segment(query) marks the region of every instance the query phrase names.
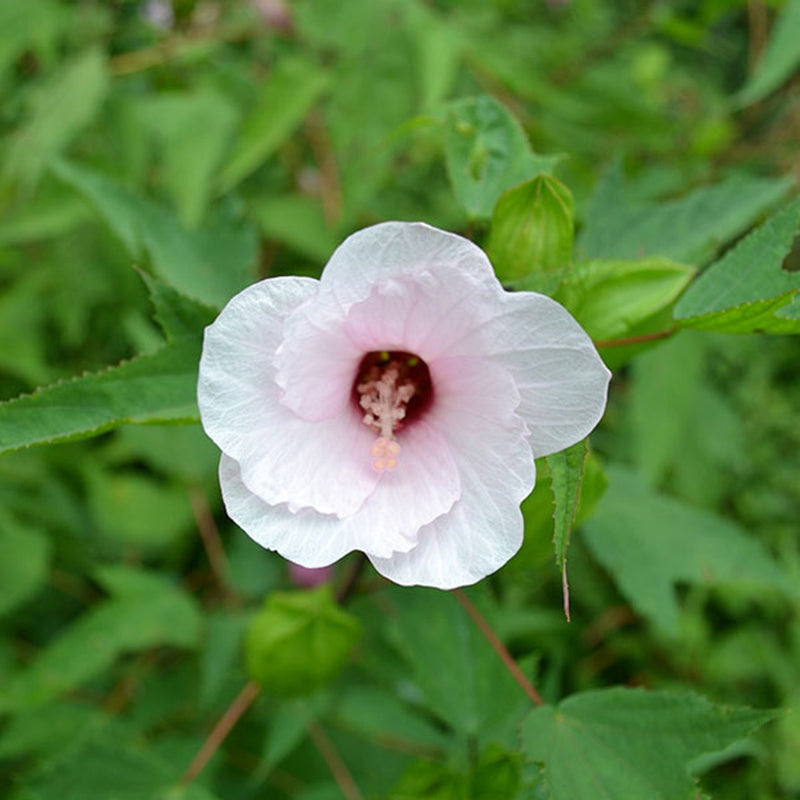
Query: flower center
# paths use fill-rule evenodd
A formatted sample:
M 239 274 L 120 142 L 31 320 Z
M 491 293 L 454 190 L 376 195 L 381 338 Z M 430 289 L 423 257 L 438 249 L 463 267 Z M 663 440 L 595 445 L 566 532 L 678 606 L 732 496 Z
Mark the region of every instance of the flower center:
M 362 421 L 378 435 L 370 450 L 373 467 L 380 472 L 393 470 L 397 466 L 401 447 L 394 434 L 425 412 L 432 399 L 433 391 L 429 370 L 425 362 L 414 354 L 402 351 L 371 351 L 364 356 L 359 366 L 353 388 L 353 397 L 359 409 L 363 414 Z

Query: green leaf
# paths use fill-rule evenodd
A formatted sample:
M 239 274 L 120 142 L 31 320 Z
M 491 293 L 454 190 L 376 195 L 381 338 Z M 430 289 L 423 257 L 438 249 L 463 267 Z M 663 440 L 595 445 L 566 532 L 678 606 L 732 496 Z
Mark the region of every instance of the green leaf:
M 445 153 L 448 172 L 456 197 L 471 218 L 489 219 L 500 195 L 508 189 L 542 172 L 548 172 L 560 160 L 560 156 L 541 156 L 533 153 L 525 133 L 515 118 L 499 103 L 488 95 L 456 101 L 450 105 L 445 123 Z
M 800 273 L 783 270 L 781 266 L 791 248 L 800 224 L 800 197 L 769 219 L 708 268 L 695 282 L 675 306 L 674 317 L 685 327 L 740 333 L 758 331 L 779 333 L 800 331 L 800 325 L 786 317 L 775 317 L 775 311 L 790 303 L 800 288 Z
M 685 504 L 649 489 L 639 475 L 620 468 L 608 468 L 609 488 L 582 529 L 584 539 L 595 557 L 613 576 L 620 590 L 635 608 L 665 634 L 674 635 L 678 632 L 679 610 L 674 586 L 681 581 L 704 585 L 734 585 L 741 589 L 771 589 L 792 598 L 800 597 L 800 591 L 760 543 L 731 521 Z
M 125 423 L 181 422 L 197 421 L 196 395 L 197 367 L 200 355 L 202 326 L 211 322 L 215 312 L 165 287 L 159 287 L 156 301 L 161 317 L 167 319 L 167 332 L 185 332 L 168 339 L 167 343 L 152 355 L 141 356 L 106 370 L 57 383 L 33 393 L 0 404 L 0 454 L 37 444 L 53 443 L 95 435 Z
M 635 460 L 653 486 L 663 479 L 674 462 L 683 457 L 686 444 L 684 432 L 691 423 L 691 418 L 697 415 L 697 388 L 702 381 L 706 350 L 697 340 L 700 335 L 683 332 L 637 359 L 632 365 L 633 380 L 629 395 L 629 423 L 633 436 L 633 453 Z M 702 418 L 698 420 L 702 426 L 709 423 Z
M 244 121 L 231 154 L 220 176 L 220 189 L 227 190 L 234 186 L 265 162 L 291 135 L 329 84 L 329 76 L 323 67 L 309 60 L 298 58 L 284 58 L 275 68 L 265 81 L 251 113 Z
M 656 256 L 694 265 L 705 263 L 724 244 L 747 229 L 793 189 L 792 179 L 766 179 L 735 173 L 714 186 L 701 187 L 680 198 L 664 201 L 632 199 L 632 188 L 618 165 L 604 176 L 585 208 L 584 222 L 577 248 L 585 259 L 629 259 Z
M 83 195 L 113 232 L 125 245 L 132 259 L 140 259 L 145 251 L 150 257 L 153 269 L 164 282 L 193 298 L 219 308 L 233 295 L 252 281 L 258 253 L 258 242 L 254 230 L 241 219 L 232 204 L 223 204 L 215 208 L 202 227 L 195 231 L 189 231 L 181 225 L 170 209 L 133 192 L 101 174 L 73 163 L 60 161 L 53 165 L 53 173 L 61 180 Z
M 554 542 L 556 562 L 560 568 L 566 560 L 566 552 L 579 501 L 584 466 L 588 453 L 588 443 L 585 439 L 562 451 L 546 457 L 551 477 L 551 485 L 554 504 L 553 515 L 555 523 Z
M 202 623 L 200 611 L 192 598 L 163 579 L 142 571 L 139 576 L 124 576 L 126 590 L 109 599 L 94 606 L 76 620 L 40 652 L 29 666 L 0 691 L 0 709 L 12 709 L 38 706 L 67 691 L 78 687 L 107 670 L 121 653 L 168 645 L 183 648 L 193 648 L 198 645 Z M 135 591 L 130 587 L 135 580 Z M 136 572 L 128 568 L 126 572 Z
M 28 0 L 24 4 L 9 2 L 0 3 L 0 77 L 22 55 L 30 49 L 39 57 L 50 52 L 65 22 L 69 17 L 63 6 L 53 0 Z
M 200 89 L 189 93 L 160 93 L 145 100 L 139 110 L 161 149 L 161 161 L 159 177 L 178 210 L 181 221 L 189 228 L 195 228 L 203 217 L 213 189 L 213 178 L 233 132 L 237 118 L 236 108 L 224 96 L 215 91 Z
M 56 797 L 66 800 L 215 800 L 214 795 L 198 784 L 184 785 L 179 782 L 181 766 L 170 763 L 154 754 L 151 749 L 126 740 L 114 729 L 84 737 L 57 757 L 27 774 L 21 784 L 24 798 L 32 800 L 49 800 Z
M 391 792 L 392 800 L 476 800 L 508 800 L 519 797 L 520 781 L 520 759 L 517 753 L 509 753 L 497 746 L 491 746 L 481 754 L 479 759 L 471 764 L 467 775 L 449 765 L 428 760 L 414 762 Z
M 29 119 L 14 135 L 9 152 L 6 156 L 5 174 L 29 187 L 35 184 L 48 163 L 63 150 L 82 129 L 90 123 L 101 107 L 109 87 L 109 77 L 105 56 L 98 50 L 90 49 L 60 67 L 55 74 L 33 97 Z
M 270 716 L 270 722 L 264 745 L 261 762 L 255 776 L 262 780 L 284 759 L 294 751 L 308 734 L 308 724 L 319 717 L 323 705 L 319 694 L 309 698 L 294 698 L 281 700 Z
M 109 723 L 109 716 L 104 712 L 92 706 L 69 702 L 60 702 L 56 701 L 15 714 L 4 728 L 0 740 L 0 759 L 16 759 L 33 754 L 44 754 L 55 753 L 64 748 L 78 730 L 85 734 Z
M 788 0 L 778 17 L 766 48 L 755 68 L 734 100 L 741 106 L 747 106 L 760 100 L 793 76 L 800 63 L 800 49 L 797 44 L 800 39 L 800 0 Z
M 695 780 L 690 776 L 688 763 L 698 755 L 717 751 L 742 738 L 774 717 L 775 712 L 714 706 L 704 698 L 689 692 L 646 691 L 637 689 L 611 688 L 573 695 L 556 706 L 544 706 L 531 712 L 521 727 L 523 750 L 530 759 L 542 764 L 551 800 L 575 800 L 579 798 L 618 798 L 626 800 L 686 800 L 696 792 Z
M 488 741 L 505 727 L 518 721 L 518 714 L 528 701 L 487 641 L 466 612 L 450 594 L 428 589 L 404 588 L 386 592 L 387 608 L 391 610 L 386 621 L 388 639 L 411 666 L 415 680 L 430 710 L 459 733 Z M 478 606 L 491 623 L 491 610 L 486 602 L 478 601 Z M 474 589 L 469 595 L 475 602 L 480 595 Z
M 193 514 L 185 487 L 165 482 L 163 478 L 152 477 L 129 470 L 112 472 L 88 465 L 85 469 L 88 492 L 88 503 L 95 525 L 102 536 L 122 546 L 142 548 L 149 554 L 156 553 L 172 546 L 185 534 L 192 530 Z
M 318 264 L 324 264 L 339 243 L 340 237 L 326 222 L 322 206 L 318 199 L 294 194 L 261 196 L 251 199 L 249 205 L 251 213 L 265 236 L 283 243 Z
M 670 306 L 690 282 L 695 273 L 693 268 L 659 258 L 652 257 L 636 261 L 612 260 L 597 260 L 577 264 L 554 296 L 573 314 L 594 341 L 606 341 L 629 336 L 639 325 Z
M 9 513 L 0 508 L 0 585 L 3 589 L 0 593 L 0 616 L 6 614 L 33 597 L 43 585 L 47 576 L 50 557 L 50 540 L 44 533 L 33 527 L 20 523 Z
M 524 289 L 551 293 L 561 281 L 571 266 L 573 238 L 573 201 L 569 189 L 551 176 L 540 175 L 502 194 L 494 209 L 487 250 L 498 277 L 504 283 L 515 283 L 523 279 Z
M 275 592 L 268 596 L 262 609 L 253 620 L 247 632 L 245 643 L 245 660 L 249 674 L 269 692 L 280 695 L 297 695 L 310 694 L 333 679 L 345 665 L 360 635 L 360 625 L 357 619 L 336 605 L 329 586 L 323 585 L 311 591 Z

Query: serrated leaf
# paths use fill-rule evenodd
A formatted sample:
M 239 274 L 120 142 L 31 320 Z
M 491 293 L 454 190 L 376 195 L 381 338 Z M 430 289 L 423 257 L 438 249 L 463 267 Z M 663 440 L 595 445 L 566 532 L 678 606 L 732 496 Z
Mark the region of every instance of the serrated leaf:
M 625 337 L 647 320 L 670 306 L 690 282 L 695 273 L 693 268 L 660 258 L 652 257 L 635 261 L 619 260 L 596 260 L 577 264 L 554 296 L 568 309 L 595 341 L 606 341 Z
M 59 154 L 70 142 L 95 116 L 103 102 L 109 87 L 109 76 L 105 55 L 96 49 L 90 49 L 60 67 L 52 78 L 34 95 L 30 116 L 14 136 L 10 150 L 6 157 L 5 174 L 27 186 L 34 185 L 50 160 Z
M 735 99 L 739 105 L 745 106 L 761 100 L 793 75 L 800 64 L 800 49 L 797 44 L 800 39 L 800 0 L 788 0 L 779 15 L 775 24 L 766 48 L 752 73 Z
M 571 265 L 573 240 L 573 202 L 571 193 L 566 186 L 551 176 L 540 175 L 505 192 L 498 201 L 493 212 L 487 251 L 500 281 L 518 286 L 522 278 L 525 289 L 551 293 L 567 273 Z
M 151 576 L 148 593 L 124 593 L 97 604 L 74 621 L 43 650 L 26 669 L 0 690 L 0 709 L 9 709 L 35 707 L 79 686 L 108 669 L 121 653 L 168 645 L 183 648 L 192 648 L 198 645 L 202 624 L 200 610 L 191 597 L 165 580 Z
M 125 423 L 193 422 L 199 419 L 196 403 L 197 367 L 200 355 L 202 325 L 211 322 L 214 312 L 162 286 L 155 298 L 168 331 L 178 334 L 152 355 L 141 356 L 101 372 L 86 375 L 54 384 L 27 395 L 0 404 L 0 453 L 40 444 L 60 442 L 95 435 Z M 195 323 L 199 328 L 190 333 Z
M 793 189 L 792 179 L 765 179 L 736 173 L 715 185 L 698 188 L 683 197 L 666 201 L 648 200 L 631 200 L 631 189 L 618 166 L 607 173 L 586 205 L 582 230 L 578 242 L 579 252 L 587 259 L 629 259 L 658 256 L 693 265 L 702 265 L 723 245 L 747 229 Z
M 445 122 L 445 153 L 448 172 L 456 197 L 471 218 L 486 219 L 490 217 L 500 195 L 508 189 L 540 173 L 549 171 L 560 160 L 560 156 L 543 156 L 533 153 L 523 129 L 514 117 L 499 103 L 488 95 L 456 101 L 450 105 Z
M 220 184 L 221 190 L 228 190 L 260 166 L 293 132 L 329 84 L 329 76 L 321 66 L 308 60 L 296 58 L 287 58 L 280 62 L 264 82 L 253 109 L 242 125 L 232 152 L 221 174 Z
M 800 331 L 800 325 L 785 317 L 775 318 L 775 311 L 790 303 L 800 288 L 800 273 L 783 270 L 781 266 L 791 248 L 800 224 L 800 197 L 769 219 L 708 268 L 687 291 L 676 305 L 674 312 L 675 319 L 684 327 L 741 333 L 757 330 L 774 333 Z
M 579 502 L 584 467 L 588 453 L 588 441 L 585 439 L 568 448 L 547 457 L 548 468 L 550 472 L 553 497 L 553 509 L 554 527 L 553 540 L 556 562 L 562 574 L 564 611 L 568 621 L 570 617 L 569 593 L 566 566 L 566 554 Z
M 568 448 L 546 457 L 550 473 L 554 504 L 553 515 L 555 523 L 553 542 L 555 549 L 556 563 L 560 567 L 564 564 L 571 531 L 578 505 L 585 461 L 588 454 L 588 443 L 585 439 Z
M 675 584 L 682 582 L 710 585 L 735 585 L 740 588 L 772 589 L 793 598 L 800 596 L 800 589 L 783 571 L 761 544 L 732 522 L 709 512 L 692 507 L 649 489 L 639 475 L 618 467 L 608 469 L 609 487 L 593 514 L 584 524 L 582 530 L 584 539 L 594 555 L 611 574 L 622 592 L 635 608 L 665 634 L 674 635 L 678 630 L 679 609 L 675 592 Z
M 218 205 L 200 229 L 192 232 L 183 227 L 170 209 L 132 191 L 101 174 L 73 163 L 58 161 L 51 170 L 57 177 L 83 195 L 113 232 L 125 245 L 132 259 L 139 259 L 146 252 L 151 259 L 153 271 L 166 283 L 200 302 L 219 308 L 238 291 L 251 282 L 258 253 L 257 237 L 253 229 L 237 215 L 231 205 Z
M 577 693 L 555 706 L 538 707 L 523 721 L 521 732 L 524 753 L 531 759 L 542 764 L 551 800 L 575 800 L 579 798 L 623 798 L 627 800 L 687 800 L 696 788 L 687 763 L 700 754 L 717 751 L 742 738 L 774 717 L 775 712 L 713 706 L 706 698 L 687 692 L 678 693 L 618 688 Z

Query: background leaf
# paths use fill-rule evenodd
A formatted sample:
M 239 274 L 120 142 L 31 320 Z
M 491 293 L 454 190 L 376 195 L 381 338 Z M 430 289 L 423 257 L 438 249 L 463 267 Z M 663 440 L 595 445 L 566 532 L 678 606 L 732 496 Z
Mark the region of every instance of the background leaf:
M 59 442 L 95 434 L 125 423 L 181 422 L 197 420 L 196 395 L 197 370 L 200 354 L 200 333 L 202 326 L 212 321 L 214 312 L 178 294 L 162 288 L 161 306 L 163 310 L 167 294 L 170 313 L 187 315 L 195 322 L 193 330 L 172 338 L 154 354 L 139 357 L 107 370 L 55 384 L 28 395 L 0 404 L 0 453 L 36 444 Z
M 503 106 L 491 97 L 485 95 L 453 103 L 449 108 L 445 123 L 445 152 L 448 171 L 456 196 L 470 218 L 489 218 L 500 195 L 508 189 L 540 173 L 549 171 L 557 161 L 557 157 L 536 155 L 532 150 L 525 134 L 516 120 Z
M 787 0 L 777 17 L 766 48 L 752 73 L 736 98 L 739 104 L 747 106 L 762 99 L 791 77 L 800 64 L 800 52 L 796 46 L 800 35 L 800 2 L 796 0 Z
M 609 485 L 594 514 L 584 525 L 584 539 L 597 559 L 607 568 L 628 600 L 658 628 L 666 634 L 675 635 L 678 631 L 678 606 L 674 587 L 677 582 L 707 583 L 712 585 L 733 584 L 782 592 L 793 598 L 798 597 L 798 588 L 757 540 L 750 537 L 731 521 L 686 505 L 648 489 L 640 477 L 620 468 L 608 468 Z
M 771 332 L 800 331 L 800 326 L 783 318 L 774 318 L 774 312 L 789 303 L 800 288 L 800 274 L 781 269 L 783 262 L 791 248 L 800 224 L 800 200 L 795 200 L 750 234 L 705 271 L 679 301 L 675 309 L 675 317 L 683 326 L 740 333 L 756 330 Z
M 774 717 L 774 712 L 714 706 L 704 698 L 688 693 L 652 692 L 619 688 L 575 694 L 555 706 L 545 706 L 531 712 L 522 724 L 523 747 L 528 757 L 544 764 L 546 781 L 552 800 L 570 800 L 581 797 L 623 797 L 628 800 L 687 800 L 695 784 L 689 775 L 688 762 L 698 754 L 720 750 Z
M 191 648 L 198 645 L 202 621 L 198 608 L 189 596 L 159 577 L 133 574 L 125 584 L 126 591 L 99 604 L 81 616 L 39 654 L 26 671 L 22 671 L 0 694 L 0 709 L 6 710 L 40 705 L 86 682 L 100 674 L 122 653 L 166 645 Z M 138 585 L 130 592 L 130 582 L 138 577 Z
M 767 179 L 734 173 L 714 186 L 701 187 L 679 198 L 661 201 L 648 197 L 636 197 L 618 164 L 609 170 L 596 188 L 585 209 L 584 225 L 576 246 L 583 259 L 629 259 L 658 256 L 693 265 L 699 265 L 707 261 L 719 247 L 742 232 L 784 197 L 792 186 L 786 179 Z

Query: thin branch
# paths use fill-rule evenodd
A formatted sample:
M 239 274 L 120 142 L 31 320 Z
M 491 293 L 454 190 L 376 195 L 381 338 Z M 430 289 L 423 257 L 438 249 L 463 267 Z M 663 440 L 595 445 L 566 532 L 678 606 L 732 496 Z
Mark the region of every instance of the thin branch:
M 249 708 L 260 693 L 261 688 L 256 682 L 251 680 L 243 688 L 219 720 L 186 770 L 182 778 L 182 782 L 188 785 L 194 781 L 222 744 L 232 729 Z
M 469 615 L 486 638 L 512 676 L 535 705 L 539 706 L 544 704 L 544 700 L 535 688 L 530 683 L 488 622 L 462 589 L 454 589 L 452 593 Z
M 665 338 L 669 337 L 677 331 L 677 328 L 671 328 L 666 330 L 624 338 L 594 341 L 595 347 L 618 347 L 632 345 Z
M 330 226 L 334 226 L 341 220 L 343 204 L 341 188 L 338 169 L 335 157 L 322 115 L 318 109 L 310 113 L 306 120 L 305 129 L 320 175 L 320 189 L 323 212 L 326 223 Z
M 748 71 L 752 73 L 762 54 L 768 38 L 768 18 L 766 4 L 761 0 L 748 0 L 747 7 L 749 44 L 748 49 Z
M 189 491 L 189 497 L 190 503 L 203 546 L 216 581 L 227 601 L 235 600 L 235 594 L 228 584 L 228 560 L 221 539 L 218 528 L 212 514 L 205 495 L 198 487 L 192 487 Z
M 257 25 L 251 25 L 246 28 L 223 31 L 205 28 L 182 34 L 173 34 L 152 46 L 114 56 L 110 60 L 110 70 L 115 75 L 127 75 L 161 65 L 187 54 L 196 47 L 209 45 L 242 41 L 263 36 L 264 30 Z
M 312 721 L 307 724 L 307 729 L 311 738 L 327 765 L 338 786 L 346 800 L 363 800 L 363 796 L 348 769 L 342 760 L 330 739 L 319 724 L 318 722 Z

